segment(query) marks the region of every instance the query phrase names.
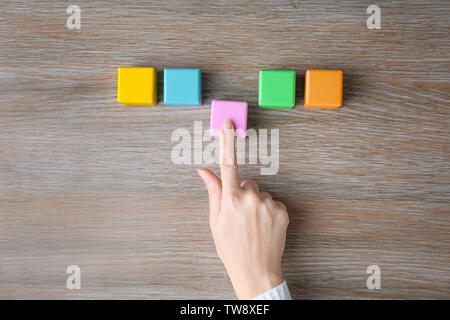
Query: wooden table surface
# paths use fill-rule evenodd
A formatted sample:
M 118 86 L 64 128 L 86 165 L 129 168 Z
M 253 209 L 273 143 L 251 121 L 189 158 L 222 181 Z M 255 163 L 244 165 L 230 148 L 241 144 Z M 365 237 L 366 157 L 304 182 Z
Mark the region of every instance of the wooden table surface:
M 235 299 L 232 287 L 217 256 L 208 225 L 207 193 L 195 170 L 200 165 L 175 165 L 171 160 L 171 132 L 180 127 L 193 132 L 194 121 L 201 121 L 205 129 L 209 124 L 211 99 L 248 100 L 250 129 L 279 129 L 280 165 L 278 175 L 260 176 L 261 164 L 241 166 L 240 176 L 257 180 L 262 188 L 287 204 L 290 218 L 283 269 L 294 299 L 450 298 L 450 35 L 450 7 L 448 1 L 381 1 L 374 3 L 351 1 L 81 1 L 70 3 L 54 1 L 5 1 L 0 2 L 0 298 L 65 299 L 89 298 L 176 299 Z M 158 70 L 160 83 L 164 67 L 202 68 L 204 106 L 196 108 L 148 107 L 123 107 L 116 102 L 117 70 L 118 66 L 151 66 Z M 303 79 L 306 69 L 340 69 L 344 71 L 344 105 L 338 110 L 308 110 L 303 108 Z M 267 68 L 297 71 L 297 106 L 291 110 L 264 110 L 257 107 L 258 70 Z M 81 290 L 66 289 L 66 267 L 74 264 L 81 267 Z M 81 31 L 66 28 L 67 5 L 75 4 L 81 7 Z M 366 8 L 372 3 L 381 7 L 381 30 L 368 30 Z M 374 263 L 381 268 L 381 290 L 368 290 L 366 268 Z M 217 172 L 218 166 L 207 166 Z

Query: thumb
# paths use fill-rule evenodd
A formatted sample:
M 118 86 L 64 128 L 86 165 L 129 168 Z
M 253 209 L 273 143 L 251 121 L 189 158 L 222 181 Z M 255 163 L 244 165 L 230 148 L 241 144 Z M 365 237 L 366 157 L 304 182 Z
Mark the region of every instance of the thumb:
M 209 196 L 210 214 L 213 215 L 217 215 L 220 211 L 221 206 L 222 190 L 222 185 L 221 181 L 214 173 L 207 169 L 198 169 L 197 171 L 200 176 L 204 182 L 206 187 L 208 191 Z

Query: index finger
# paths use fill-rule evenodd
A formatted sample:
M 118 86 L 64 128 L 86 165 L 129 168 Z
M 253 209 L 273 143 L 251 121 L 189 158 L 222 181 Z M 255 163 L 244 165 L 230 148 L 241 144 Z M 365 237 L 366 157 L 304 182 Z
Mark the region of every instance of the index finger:
M 236 188 L 240 189 L 240 185 L 238 175 L 238 169 L 236 159 L 235 140 L 234 127 L 231 121 L 228 119 L 223 122 L 220 133 L 220 169 L 221 173 L 222 185 L 223 190 L 228 190 Z

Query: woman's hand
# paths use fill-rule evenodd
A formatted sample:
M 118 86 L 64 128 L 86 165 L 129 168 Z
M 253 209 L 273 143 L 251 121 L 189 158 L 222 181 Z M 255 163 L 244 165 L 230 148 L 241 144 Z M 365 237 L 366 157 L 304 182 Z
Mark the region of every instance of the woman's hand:
M 251 180 L 244 180 L 241 184 L 238 177 L 238 169 L 236 161 L 235 141 L 233 124 L 229 119 L 223 123 L 220 135 L 221 156 L 220 167 L 222 181 L 213 173 L 206 169 L 197 170 L 208 190 L 210 210 L 210 226 L 218 254 L 228 273 L 236 293 L 239 299 L 251 299 L 277 286 L 282 283 L 281 260 L 284 249 L 287 229 L 289 219 L 286 207 L 280 202 L 272 199 L 271 195 L 266 192 L 260 192 L 257 183 Z

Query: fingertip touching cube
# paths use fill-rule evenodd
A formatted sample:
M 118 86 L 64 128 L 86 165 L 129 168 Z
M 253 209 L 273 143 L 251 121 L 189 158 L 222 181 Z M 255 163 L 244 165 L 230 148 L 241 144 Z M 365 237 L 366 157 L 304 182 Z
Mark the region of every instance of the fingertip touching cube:
M 128 106 L 152 106 L 157 104 L 157 74 L 154 68 L 148 67 L 120 67 L 118 71 L 118 81 L 117 98 L 118 102 Z
M 247 102 L 236 101 L 218 100 L 213 100 L 211 104 L 211 121 L 210 126 L 211 136 L 219 136 L 221 127 L 224 120 L 230 119 L 234 125 L 236 137 L 241 138 L 245 138 L 247 130 L 247 124 L 248 106 Z
M 280 109 L 281 108 L 290 108 L 294 107 L 295 103 L 296 77 L 295 71 L 287 70 L 260 70 L 259 75 L 258 103 L 260 108 Z
M 164 103 L 169 106 L 200 106 L 202 102 L 202 85 L 200 69 L 186 69 L 166 68 L 164 71 Z
M 339 70 L 307 70 L 305 77 L 305 87 L 304 108 L 338 109 L 342 105 L 343 93 L 343 71 Z

